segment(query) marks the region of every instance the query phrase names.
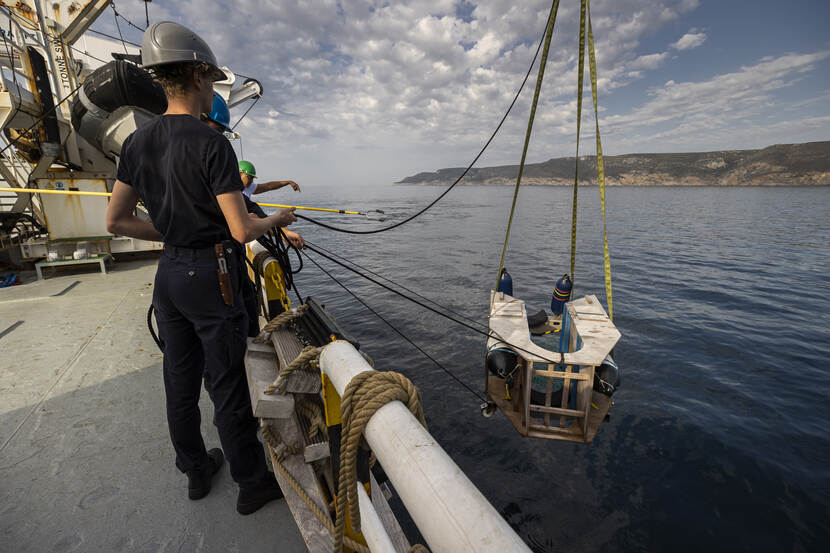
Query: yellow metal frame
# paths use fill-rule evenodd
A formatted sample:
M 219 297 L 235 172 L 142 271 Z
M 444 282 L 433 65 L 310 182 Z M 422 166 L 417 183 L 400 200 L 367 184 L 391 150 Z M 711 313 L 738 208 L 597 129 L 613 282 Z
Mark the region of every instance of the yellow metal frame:
M 279 301 L 286 312 L 291 308 L 291 304 L 286 287 L 286 280 L 282 269 L 278 263 L 270 263 L 265 267 L 262 275 L 267 301 Z M 246 255 L 251 262 L 255 256 L 251 247 L 246 245 Z M 257 277 L 249 265 L 248 270 L 249 277 L 253 280 Z
M 341 414 L 341 398 L 335 388 L 330 379 L 323 373 L 321 373 L 323 401 L 324 402 L 325 420 L 328 427 L 340 425 L 342 421 Z M 365 539 L 361 532 L 355 532 L 350 518 L 348 505 L 346 511 L 346 518 L 344 534 L 353 540 L 366 546 L 367 544 Z M 363 486 L 369 496 L 371 497 L 371 486 L 370 482 L 366 482 Z M 332 336 L 332 341 L 335 341 L 334 336 Z M 351 551 L 347 546 L 345 549 Z M 336 493 L 334 498 L 336 502 Z
M 325 419 L 326 423 L 329 427 L 341 424 L 341 399 L 330 379 L 323 373 L 321 373 L 322 389 L 325 411 Z

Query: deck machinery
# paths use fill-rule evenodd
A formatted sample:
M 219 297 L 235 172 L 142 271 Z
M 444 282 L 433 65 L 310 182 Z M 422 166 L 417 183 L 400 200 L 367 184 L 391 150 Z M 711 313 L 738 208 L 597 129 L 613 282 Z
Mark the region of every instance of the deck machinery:
M 134 46 L 84 34 L 110 4 L 110 0 L 1 0 L 0 5 L 0 65 L 3 71 L 0 86 L 0 187 L 65 191 L 111 192 L 121 145 L 131 132 L 155 115 L 138 101 L 125 82 L 122 101 L 113 98 L 105 110 L 90 102 L 83 85 L 92 74 L 117 59 L 121 65 L 137 61 L 139 52 Z M 106 197 L 0 191 L 0 260 L 13 264 L 45 258 L 71 261 L 73 252 L 82 251 L 88 254 L 158 250 L 162 244 L 112 235 L 105 228 Z M 261 96 L 264 90 L 256 79 L 238 80 L 233 72 L 223 67 L 228 79 L 216 83 L 215 89 L 231 107 Z M 78 111 L 86 112 L 95 124 L 77 127 Z M 146 214 L 139 206 L 138 215 Z

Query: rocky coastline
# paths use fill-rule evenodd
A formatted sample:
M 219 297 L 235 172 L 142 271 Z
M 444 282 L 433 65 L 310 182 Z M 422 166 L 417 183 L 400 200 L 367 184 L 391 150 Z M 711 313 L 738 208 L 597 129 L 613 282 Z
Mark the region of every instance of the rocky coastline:
M 736 150 L 688 153 L 632 154 L 605 157 L 606 184 L 610 186 L 821 186 L 830 185 L 830 141 L 797 144 L 780 144 L 757 150 Z M 522 180 L 524 186 L 572 186 L 574 178 L 574 157 L 554 158 L 542 163 L 526 164 Z M 514 186 L 519 165 L 473 168 L 459 185 Z M 447 168 L 432 172 L 423 172 L 403 179 L 395 185 L 427 185 L 444 186 L 452 184 L 463 172 L 463 168 Z M 596 185 L 596 156 L 580 156 L 580 186 Z

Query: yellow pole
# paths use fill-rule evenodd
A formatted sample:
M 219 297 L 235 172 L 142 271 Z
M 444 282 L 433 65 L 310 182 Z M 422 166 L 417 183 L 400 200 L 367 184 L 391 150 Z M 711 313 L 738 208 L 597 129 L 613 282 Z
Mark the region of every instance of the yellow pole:
M 96 196 L 107 197 L 111 196 L 111 193 L 105 192 L 62 190 L 36 189 L 26 188 L 22 188 L 0 187 L 0 191 L 7 192 L 25 193 L 34 194 L 56 194 L 73 195 Z
M 364 213 L 353 211 L 340 210 L 336 209 L 320 208 L 310 207 L 296 206 L 282 205 L 278 204 L 262 203 L 258 202 L 258 205 L 263 206 L 269 207 L 284 208 L 293 208 L 301 210 L 306 210 L 337 213 L 347 214 L 364 215 Z
M 25 193 L 34 194 L 60 194 L 67 195 L 90 196 L 109 197 L 112 193 L 106 192 L 80 191 L 72 190 L 56 190 L 42 189 L 22 188 L 0 187 L 0 191 L 5 192 Z M 298 206 L 294 206 L 265 203 L 259 203 L 260 206 L 283 208 L 294 208 L 300 210 L 306 210 L 347 214 L 366 215 L 362 212 L 333 209 Z

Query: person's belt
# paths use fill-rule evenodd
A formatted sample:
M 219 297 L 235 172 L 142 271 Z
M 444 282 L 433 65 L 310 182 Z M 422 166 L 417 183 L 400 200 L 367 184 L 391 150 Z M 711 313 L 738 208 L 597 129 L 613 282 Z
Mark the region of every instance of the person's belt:
M 214 246 L 210 246 L 202 248 L 181 247 L 165 244 L 164 249 L 165 253 L 172 256 L 185 258 L 209 260 L 216 258 Z
M 164 251 L 169 255 L 185 258 L 206 260 L 213 259 L 217 261 L 218 267 L 217 272 L 221 295 L 227 306 L 234 306 L 234 299 L 232 283 L 230 276 L 229 260 L 237 249 L 236 244 L 230 240 L 226 240 L 210 247 L 202 248 L 194 248 L 175 246 L 165 244 Z

